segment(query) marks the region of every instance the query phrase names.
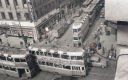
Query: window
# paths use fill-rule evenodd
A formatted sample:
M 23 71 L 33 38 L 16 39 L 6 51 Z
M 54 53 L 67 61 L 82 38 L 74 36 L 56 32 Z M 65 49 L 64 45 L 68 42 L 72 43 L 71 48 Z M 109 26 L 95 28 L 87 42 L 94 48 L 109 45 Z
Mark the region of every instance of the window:
M 23 0 L 23 4 L 27 4 L 26 0 Z
M 38 61 L 39 64 L 44 65 L 45 65 L 45 62 L 43 61 Z
M 6 6 L 8 7 L 10 5 L 9 0 L 5 0 Z
M 15 62 L 20 62 L 20 59 L 16 58 L 15 57 Z
M 45 62 L 42 61 L 41 64 L 44 65 L 45 65 Z
M 44 55 L 47 56 L 47 52 L 44 52 Z
M 72 66 L 72 70 L 80 70 L 80 67 L 74 66 Z
M 78 31 L 81 31 L 81 28 L 79 28 Z
M 15 19 L 13 18 L 13 14 L 10 12 L 8 13 L 10 20 L 11 20 Z
M 51 66 L 53 66 L 53 63 L 47 62 L 46 61 L 46 65 Z
M 60 55 L 56 53 L 53 53 L 53 57 L 58 58 L 60 58 Z
M 8 62 L 9 61 L 13 61 L 13 58 L 11 57 L 7 57 Z
M 21 59 L 20 58 L 21 62 L 26 62 L 26 60 L 25 59 Z
M 6 57 L 4 56 L 0 56 L 1 61 L 2 60 L 6 60 Z
M 17 0 L 14 0 L 14 5 L 17 6 L 18 6 L 18 4 Z
M 29 51 L 30 55 L 32 52 L 30 49 Z
M 62 68 L 62 65 L 60 64 L 54 64 L 54 66 L 58 68 Z
M 60 56 L 64 59 L 69 59 L 69 56 L 64 54 Z
M 78 37 L 74 37 L 74 40 L 79 40 L 79 38 Z
M 24 13 L 24 15 L 26 19 L 26 20 L 30 20 L 30 18 L 29 13 Z
M 85 70 L 84 66 L 83 68 L 82 66 L 82 70 Z
M 2 7 L 2 4 L 1 0 L 0 1 L 0 7 Z
M 31 54 L 35 55 L 35 51 L 31 51 Z
M 29 72 L 29 69 L 26 69 L 27 72 Z
M 18 20 L 21 20 L 21 14 L 19 13 L 17 13 L 17 16 Z
M 71 60 L 77 60 L 76 56 L 71 56 Z
M 81 56 L 77 56 L 77 60 L 82 60 L 84 58 Z
M 63 65 L 63 68 L 66 69 L 72 69 L 70 68 L 72 67 L 68 66 Z
M 2 68 L 2 65 L 0 65 L 0 68 Z
M 39 51 L 36 51 L 36 55 L 39 55 Z
M 52 57 L 52 54 L 50 52 L 46 53 L 48 52 L 44 52 L 44 55 L 47 56 Z
M 9 67 L 7 66 L 3 66 L 4 69 L 9 70 Z
M 40 55 L 43 55 L 43 52 L 40 52 Z
M 73 32 L 77 32 L 77 29 L 73 29 Z
M 12 71 L 16 71 L 16 68 L 14 68 L 10 67 L 11 72 Z
M 52 54 L 49 52 L 47 55 L 47 56 L 52 57 Z
M 2 19 L 6 19 L 5 13 L 3 12 L 1 12 Z

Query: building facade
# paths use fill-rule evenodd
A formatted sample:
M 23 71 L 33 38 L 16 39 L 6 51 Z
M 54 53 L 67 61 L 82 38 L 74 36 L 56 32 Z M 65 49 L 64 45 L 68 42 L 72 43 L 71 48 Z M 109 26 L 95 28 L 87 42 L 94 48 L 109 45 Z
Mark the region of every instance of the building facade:
M 72 0 L 0 0 L 0 32 L 11 36 L 22 36 L 22 35 L 33 38 L 34 40 L 38 40 L 39 37 L 40 39 L 41 34 L 45 33 L 44 32 L 43 28 L 45 27 L 49 27 L 49 26 L 54 24 L 59 20 L 62 18 L 62 14 L 66 13 L 64 12 L 69 12 L 66 10 L 70 7 L 71 8 L 74 3 L 77 3 L 77 0 L 76 1 Z

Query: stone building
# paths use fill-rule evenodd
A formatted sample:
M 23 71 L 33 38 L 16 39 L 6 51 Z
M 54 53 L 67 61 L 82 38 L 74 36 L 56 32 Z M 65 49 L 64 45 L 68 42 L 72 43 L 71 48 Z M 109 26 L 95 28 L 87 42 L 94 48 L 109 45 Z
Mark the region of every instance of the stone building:
M 63 17 L 62 15 L 69 11 L 67 10 L 70 9 L 77 4 L 79 0 L 0 0 L 0 32 L 6 34 L 10 36 L 17 36 L 15 37 L 21 36 L 23 35 L 35 39 L 33 40 L 38 40 L 38 39 L 43 33 L 43 31 L 45 27 L 49 27 L 54 24 L 58 21 Z

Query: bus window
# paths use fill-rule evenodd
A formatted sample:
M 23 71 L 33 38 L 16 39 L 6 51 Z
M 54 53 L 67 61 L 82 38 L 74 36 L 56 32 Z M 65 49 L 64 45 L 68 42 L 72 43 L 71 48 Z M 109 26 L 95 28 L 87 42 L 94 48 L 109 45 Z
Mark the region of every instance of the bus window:
M 58 68 L 62 68 L 62 65 L 60 64 L 54 64 L 54 66 Z
M 1 61 L 2 60 L 6 60 L 6 57 L 4 56 L 0 56 Z
M 77 29 L 73 29 L 73 33 L 79 31 Z
M 11 72 L 12 71 L 16 71 L 16 68 L 14 68 L 10 67 Z
M 82 60 L 84 58 L 81 56 L 77 56 L 77 60 Z
M 82 66 L 82 70 L 85 70 L 84 66 L 83 68 Z
M 60 58 L 60 55 L 56 53 L 53 53 L 53 57 L 58 58 Z
M 0 65 L 0 68 L 2 68 L 2 65 Z
M 26 62 L 26 60 L 24 59 L 20 59 L 21 62 Z
M 44 55 L 47 56 L 47 52 L 44 52 Z
M 52 54 L 49 52 L 47 55 L 47 56 L 52 57 Z
M 40 52 L 40 55 L 44 55 L 43 52 Z
M 71 60 L 76 60 L 77 59 L 76 56 L 71 56 Z
M 35 51 L 31 51 L 31 54 L 35 55 Z
M 9 67 L 7 66 L 3 66 L 4 69 L 9 70 Z
M 16 58 L 15 59 L 14 58 L 15 62 L 20 62 L 20 59 Z
M 32 52 L 30 49 L 29 51 L 30 55 Z
M 7 57 L 8 62 L 9 61 L 13 61 L 13 58 L 9 57 Z
M 81 31 L 81 28 L 79 28 L 78 31 Z
M 36 51 L 36 55 L 39 55 L 39 51 Z
M 45 65 L 45 62 L 43 61 L 40 63 L 43 65 Z
M 65 59 L 69 59 L 69 56 L 67 55 L 61 55 L 61 58 Z
M 27 72 L 29 72 L 29 69 L 26 69 Z
M 72 69 L 70 68 L 72 67 L 68 66 L 63 65 L 63 68 L 66 69 Z
M 43 61 L 39 61 L 37 62 L 41 65 L 45 65 L 45 62 Z
M 46 61 L 46 65 L 49 66 L 53 66 L 53 63 L 47 62 Z
M 80 70 L 80 67 L 72 66 L 72 70 Z
M 79 38 L 77 37 L 73 37 L 74 40 L 79 40 Z

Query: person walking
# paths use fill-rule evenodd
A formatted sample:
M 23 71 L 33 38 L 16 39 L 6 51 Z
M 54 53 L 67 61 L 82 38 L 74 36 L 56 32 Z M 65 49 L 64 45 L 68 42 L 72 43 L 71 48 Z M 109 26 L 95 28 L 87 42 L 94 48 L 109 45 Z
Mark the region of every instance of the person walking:
M 0 37 L 0 44 L 2 44 L 2 39 Z

